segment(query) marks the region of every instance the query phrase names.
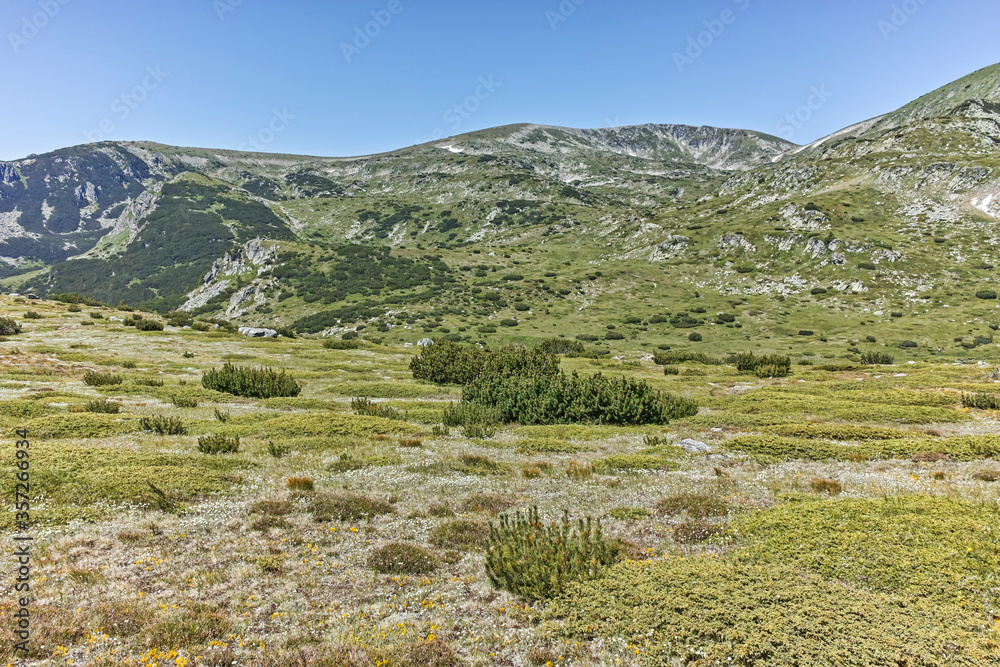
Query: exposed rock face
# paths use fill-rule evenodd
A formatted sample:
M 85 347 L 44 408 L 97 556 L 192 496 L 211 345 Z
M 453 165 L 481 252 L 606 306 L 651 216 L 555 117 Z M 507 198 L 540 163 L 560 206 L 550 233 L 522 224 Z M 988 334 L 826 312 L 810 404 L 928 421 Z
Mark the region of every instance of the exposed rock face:
M 21 180 L 17 171 L 12 164 L 4 162 L 0 162 L 0 183 L 8 184 L 12 184 Z
M 726 251 L 741 247 L 744 251 L 752 253 L 757 251 L 756 246 L 746 239 L 742 234 L 732 233 L 725 233 L 717 244 L 718 249 Z
M 235 317 L 239 312 L 242 305 L 253 298 L 255 290 L 255 285 L 248 285 L 238 290 L 231 298 L 226 313 L 227 317 Z
M 426 347 L 430 346 L 434 344 L 433 340 L 429 338 L 421 338 L 416 344 L 421 347 Z
M 276 330 L 265 328 L 241 327 L 237 330 L 242 334 L 249 337 L 261 337 L 270 338 L 277 337 L 278 334 Z

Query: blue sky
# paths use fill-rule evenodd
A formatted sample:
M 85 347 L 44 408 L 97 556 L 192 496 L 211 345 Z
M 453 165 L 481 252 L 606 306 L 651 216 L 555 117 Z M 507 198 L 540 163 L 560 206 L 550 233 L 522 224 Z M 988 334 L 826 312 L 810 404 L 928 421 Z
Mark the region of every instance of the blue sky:
M 809 2 L 782 0 L 501 0 L 128 0 L 5 0 L 0 6 L 0 93 L 5 117 L 0 126 L 0 159 L 12 159 L 100 139 L 157 141 L 166 144 L 342 157 L 387 151 L 443 136 L 520 121 L 584 128 L 646 123 L 681 123 L 754 129 L 804 144 L 856 122 L 891 110 L 947 82 L 1000 61 L 996 28 L 1000 20 L 1000 4 L 993 0 L 853 0 Z

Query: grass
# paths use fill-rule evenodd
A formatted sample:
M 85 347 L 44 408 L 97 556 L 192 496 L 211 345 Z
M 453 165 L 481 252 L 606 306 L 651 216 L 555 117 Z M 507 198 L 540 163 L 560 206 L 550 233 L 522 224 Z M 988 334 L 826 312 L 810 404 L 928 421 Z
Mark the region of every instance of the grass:
M 962 396 L 994 394 L 993 367 L 917 360 L 895 347 L 895 366 L 819 370 L 847 354 L 821 341 L 821 324 L 802 346 L 814 365 L 793 364 L 791 378 L 760 379 L 726 364 L 680 363 L 704 374 L 664 376 L 661 367 L 642 360 L 642 337 L 622 342 L 629 362 L 563 357 L 565 372 L 624 374 L 697 401 L 701 413 L 663 425 L 497 425 L 488 439 L 466 437 L 461 426 L 441 427 L 444 409 L 461 391 L 413 382 L 405 370 L 413 350 L 389 344 L 339 352 L 305 337 L 263 344 L 191 330 L 143 333 L 142 355 L 125 339 L 102 338 L 118 324 L 76 313 L 96 326 L 59 331 L 42 302 L 43 318 L 18 335 L 19 354 L 4 353 L 0 428 L 29 428 L 37 551 L 34 661 L 105 664 L 190 661 L 208 664 L 419 664 L 623 664 L 798 663 L 888 664 L 902 654 L 914 664 L 990 664 L 999 630 L 989 631 L 999 568 L 994 527 L 1000 484 L 997 411 L 963 406 Z M 594 516 L 623 559 L 594 579 L 567 584 L 565 595 L 538 606 L 491 584 L 484 568 L 491 522 L 536 505 L 544 523 Z M 226 356 L 288 371 L 303 383 L 298 397 L 239 397 L 198 387 L 200 373 L 220 365 Z M 135 360 L 138 369 L 118 384 L 87 386 L 82 374 L 110 358 Z M 352 414 L 351 398 L 385 399 L 404 419 Z M 732 351 L 804 355 L 752 346 L 713 347 L 723 325 L 698 328 L 720 358 Z M 197 444 L 239 439 L 238 452 L 205 456 Z M 685 437 L 705 442 L 713 452 L 691 456 L 677 445 Z M 910 332 L 895 338 L 873 328 L 873 346 L 921 337 Z M 179 407 L 173 397 L 191 397 L 197 407 Z M 168 435 L 171 420 L 179 420 L 185 432 Z M 642 330 L 615 318 L 616 331 Z M 137 384 L 131 378 L 156 379 L 163 385 Z M 507 330 L 530 330 L 529 319 Z M 70 360 L 82 350 L 94 360 Z M 0 524 L 11 533 L 12 512 Z M 687 343 L 666 337 L 675 350 Z

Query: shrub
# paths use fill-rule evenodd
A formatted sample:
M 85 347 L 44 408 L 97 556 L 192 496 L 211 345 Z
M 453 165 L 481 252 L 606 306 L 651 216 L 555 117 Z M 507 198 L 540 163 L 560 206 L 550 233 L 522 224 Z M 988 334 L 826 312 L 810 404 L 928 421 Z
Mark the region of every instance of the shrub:
M 626 337 L 624 335 L 618 332 L 614 331 L 609 331 L 604 336 L 605 340 L 622 340 Z
M 227 362 L 220 370 L 212 369 L 203 374 L 202 383 L 204 388 L 240 396 L 256 398 L 287 397 L 295 397 L 301 392 L 301 386 L 285 371 L 278 371 L 268 368 L 257 369 L 235 366 Z
M 423 443 L 420 439 L 414 438 L 402 438 L 398 440 L 398 444 L 400 447 L 411 448 L 416 448 L 421 447 Z
M 460 345 L 446 340 L 424 348 L 420 355 L 411 360 L 410 369 L 415 379 L 425 380 L 440 384 L 467 384 L 482 374 L 500 378 L 515 375 L 553 374 L 558 372 L 559 360 L 555 354 L 541 348 L 532 349 L 516 346 L 504 346 L 494 350 Z
M 187 432 L 181 420 L 175 417 L 155 416 L 145 416 L 140 419 L 140 428 L 145 431 L 152 431 L 160 435 L 183 435 Z
M 684 512 L 689 518 L 702 519 L 710 517 L 727 515 L 730 506 L 721 499 L 711 495 L 691 493 L 683 493 L 661 499 L 657 504 L 657 509 L 664 514 L 675 515 Z
M 229 412 L 222 409 L 216 406 L 214 410 L 214 415 L 217 420 L 222 423 L 228 422 L 231 418 L 231 414 Z
M 814 335 L 814 331 L 812 330 L 799 330 L 798 335 L 803 336 L 812 336 Z
M 988 393 L 979 393 L 975 392 L 967 394 L 963 392 L 961 398 L 961 403 L 964 407 L 971 408 L 975 408 L 985 410 L 1000 410 L 1000 402 L 994 394 Z
M 664 367 L 663 372 L 664 375 L 677 375 L 680 373 L 680 369 L 676 366 L 671 366 L 669 365 Z
M 367 566 L 383 574 L 407 574 L 412 575 L 427 574 L 436 570 L 439 566 L 438 558 L 425 548 L 414 544 L 403 542 L 392 542 L 374 550 L 367 559 Z
M 915 341 L 905 340 L 898 343 L 898 347 L 902 349 L 913 348 L 919 347 Z
M 302 477 L 291 477 L 286 480 L 286 487 L 294 491 L 314 491 L 314 481 L 311 477 Z
M 818 295 L 827 293 L 829 291 L 825 288 L 817 287 L 811 289 L 810 292 L 813 295 Z
M 507 467 L 485 456 L 470 454 L 465 454 L 456 462 L 451 465 L 452 469 L 465 474 L 488 475 L 502 474 L 507 471 Z
M 19 334 L 22 330 L 20 324 L 10 317 L 0 317 L 0 335 L 5 336 Z
M 498 422 L 529 424 L 585 423 L 632 425 L 655 423 L 664 424 L 670 420 L 697 414 L 697 405 L 691 400 L 655 390 L 646 381 L 625 377 L 610 378 L 599 374 L 587 376 L 559 374 L 503 378 L 485 375 L 478 378 L 463 389 L 462 402 L 494 410 Z
M 164 386 L 164 381 L 161 379 L 145 377 L 131 377 L 130 382 L 135 385 L 139 386 L 160 387 Z
M 694 342 L 699 342 L 703 340 L 703 336 L 699 333 L 693 332 L 688 335 L 688 340 Z
M 769 354 L 758 356 L 752 352 L 736 353 L 733 360 L 737 370 L 741 372 L 753 372 L 760 377 L 783 377 L 788 375 L 791 365 L 790 356 L 777 354 Z
M 868 365 L 890 365 L 894 362 L 894 356 L 883 352 L 864 352 L 861 356 L 862 363 Z
M 812 480 L 810 483 L 810 487 L 817 493 L 826 493 L 831 496 L 839 495 L 842 491 L 842 486 L 839 482 L 834 480 L 817 478 Z
M 276 445 L 273 441 L 269 440 L 267 444 L 268 453 L 275 458 L 281 458 L 289 453 L 289 447 L 282 445 Z
M 975 292 L 976 298 L 987 300 L 992 300 L 997 298 L 997 294 L 994 290 L 986 289 L 980 289 Z
M 198 404 L 197 399 L 177 394 L 172 397 L 172 402 L 176 407 L 183 408 L 196 408 Z
M 357 521 L 378 515 L 394 513 L 395 509 L 392 504 L 384 500 L 371 498 L 363 495 L 347 494 L 318 494 L 312 499 L 311 510 L 315 521 L 329 521 L 333 519 L 344 521 Z
M 441 524 L 432 531 L 430 542 L 437 547 L 464 550 L 484 550 L 488 547 L 490 535 L 490 529 L 487 523 L 480 521 L 465 519 L 456 519 Z
M 509 508 L 514 505 L 514 501 L 509 497 L 497 494 L 483 493 L 474 493 L 467 497 L 462 506 L 463 511 L 472 512 L 483 512 L 495 514 Z
M 698 363 L 708 365 L 721 365 L 724 361 L 717 357 L 713 357 L 702 352 L 674 351 L 669 351 L 669 346 L 666 350 L 654 352 L 654 363 L 661 365 L 673 365 L 685 363 Z
M 744 274 L 751 273 L 755 271 L 755 267 L 747 265 L 739 265 L 735 267 L 736 272 L 740 274 Z
M 387 405 L 380 404 L 375 402 L 370 399 L 362 397 L 356 397 L 351 399 L 351 406 L 356 415 L 362 415 L 380 417 L 390 419 L 401 420 L 405 419 L 405 415 L 398 410 Z
M 877 339 L 873 336 L 868 334 L 865 338 L 866 342 L 872 343 L 876 343 Z
M 91 311 L 88 315 L 93 319 L 103 319 L 103 314 L 99 312 Z
M 579 334 L 575 336 L 576 340 L 590 342 L 598 341 L 600 339 L 599 336 L 591 334 Z
M 865 270 L 873 271 L 878 269 L 877 265 L 871 262 L 862 261 L 858 263 L 858 268 Z
M 119 385 L 123 383 L 123 378 L 119 375 L 112 373 L 102 373 L 91 371 L 87 371 L 83 377 L 83 382 L 88 386 L 98 386 Z
M 135 328 L 140 331 L 164 331 L 164 324 L 151 320 L 142 319 L 137 321 L 135 324 Z
M 518 326 L 519 322 L 515 319 L 503 319 L 498 322 L 499 326 L 514 327 Z
M 43 319 L 42 315 L 35 311 L 27 311 L 24 315 L 24 319 Z
M 623 323 L 629 325 L 636 325 L 642 323 L 642 318 L 635 316 L 627 316 L 623 319 Z
M 71 304 L 67 306 L 67 312 L 74 312 L 72 313 L 81 312 L 82 308 L 77 304 Z
M 93 413 L 118 414 L 121 408 L 120 404 L 103 399 L 97 399 L 87 402 L 84 406 L 84 411 Z
M 492 585 L 533 601 L 549 599 L 559 594 L 569 582 L 596 578 L 618 558 L 619 550 L 615 543 L 604 539 L 599 521 L 579 520 L 575 526 L 571 524 L 567 512 L 559 525 L 546 526 L 541 521 L 536 508 L 532 508 L 527 515 L 502 516 L 498 525 L 490 525 L 490 541 L 485 562 L 485 568 Z
M 197 448 L 201 453 L 214 455 L 214 454 L 237 453 L 239 449 L 239 437 L 235 436 L 228 436 L 224 434 L 212 434 L 198 437 Z
M 340 350 L 352 350 L 361 348 L 362 344 L 359 339 L 350 339 L 346 340 L 334 339 L 328 339 L 323 341 L 323 347 L 327 349 Z
M 538 349 L 548 354 L 560 354 L 564 355 L 573 354 L 582 354 L 585 350 L 583 343 L 578 340 L 562 339 L 556 338 L 554 339 L 547 339 L 538 346 Z

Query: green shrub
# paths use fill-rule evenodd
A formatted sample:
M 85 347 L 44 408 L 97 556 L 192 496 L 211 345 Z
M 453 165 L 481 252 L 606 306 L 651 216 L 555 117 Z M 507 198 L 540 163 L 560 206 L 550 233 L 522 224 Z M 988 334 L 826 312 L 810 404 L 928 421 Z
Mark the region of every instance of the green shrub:
M 84 406 L 85 412 L 112 414 L 118 414 L 121 408 L 120 404 L 103 399 L 97 399 L 87 402 Z
M 873 271 L 878 269 L 878 266 L 871 262 L 863 261 L 858 263 L 858 268 L 865 270 Z
M 224 434 L 213 434 L 198 437 L 197 448 L 199 452 L 206 454 L 216 454 L 237 453 L 239 449 L 240 441 L 238 436 L 228 436 Z
M 145 431 L 152 431 L 160 435 L 183 435 L 187 432 L 181 420 L 175 417 L 155 416 L 145 416 L 140 419 L 140 428 Z
M 409 365 L 414 378 L 441 384 L 467 384 L 480 375 L 503 377 L 515 375 L 554 374 L 559 370 L 559 360 L 556 355 L 541 348 L 529 349 L 516 346 L 504 346 L 494 350 L 462 345 L 447 341 L 442 341 L 437 344 L 425 347 L 419 356 L 413 358 Z
M 24 319 L 43 319 L 42 315 L 35 311 L 27 311 L 24 315 Z
M 197 407 L 198 403 L 196 399 L 178 394 L 175 394 L 172 398 L 172 402 L 176 407 L 183 408 L 193 408 Z
M 605 340 L 622 340 L 626 337 L 624 335 L 616 331 L 609 331 L 604 335 Z
M 383 574 L 405 574 L 412 575 L 427 574 L 439 568 L 439 559 L 426 549 L 418 545 L 402 542 L 391 542 L 372 551 L 367 560 L 367 566 Z
M 875 352 L 866 352 L 862 353 L 861 358 L 862 363 L 869 365 L 891 365 L 894 360 L 894 356 L 884 352 L 873 351 Z
M 711 356 L 702 352 L 682 351 L 669 351 L 669 349 L 654 352 L 654 362 L 658 365 L 674 365 L 686 363 L 698 363 L 708 365 L 721 365 L 724 361 L 720 358 Z
M 753 372 L 760 378 L 773 377 L 784 377 L 789 374 L 791 366 L 791 359 L 786 355 L 774 354 L 756 355 L 752 352 L 742 352 L 736 354 L 733 359 L 736 369 L 741 372 Z
M 502 319 L 497 323 L 501 326 L 511 327 L 515 327 L 519 324 L 518 320 L 514 319 Z
M 695 332 L 693 332 L 688 335 L 688 340 L 694 342 L 699 342 L 703 340 L 702 334 Z
M 361 348 L 362 344 L 361 340 L 355 338 L 355 339 L 344 340 L 336 339 L 330 339 L 324 340 L 323 345 L 324 348 L 336 350 L 352 350 Z
M 164 382 L 162 379 L 146 377 L 136 376 L 130 378 L 131 385 L 132 384 L 140 386 L 156 387 L 160 387 L 164 386 Z
M 122 384 L 123 380 L 122 376 L 112 373 L 102 373 L 91 371 L 87 371 L 83 377 L 83 382 L 88 386 L 97 386 L 118 385 Z
M 151 320 L 142 319 L 135 322 L 135 328 L 140 331 L 164 331 L 164 325 L 159 322 Z
M 589 376 L 559 374 L 507 378 L 482 375 L 463 389 L 462 402 L 492 409 L 500 423 L 542 424 L 581 423 L 614 424 L 618 425 L 665 424 L 670 420 L 697 414 L 697 405 L 691 400 L 655 390 L 646 381 L 625 377 L 606 377 L 599 373 Z
M 985 410 L 1000 410 L 1000 402 L 994 394 L 988 393 L 979 393 L 975 392 L 967 394 L 963 392 L 961 398 L 961 403 L 964 407 L 971 408 L 975 408 Z
M 268 368 L 252 368 L 235 366 L 226 362 L 221 370 L 212 369 L 203 374 L 202 383 L 204 388 L 240 396 L 256 398 L 293 397 L 300 393 L 302 387 L 285 371 L 278 371 Z
M 804 330 L 799 330 L 798 335 L 803 336 L 811 336 L 815 335 L 813 330 L 808 330 L 802 329 Z
M 811 289 L 810 292 L 813 295 L 818 295 L 827 293 L 829 291 L 825 288 L 817 287 Z
M 676 366 L 671 366 L 669 365 L 664 367 L 663 372 L 664 375 L 679 375 L 680 369 Z
M 995 291 L 990 289 L 980 289 L 975 292 L 976 298 L 987 300 L 992 300 L 997 298 L 997 295 Z
M 334 494 L 320 493 L 313 497 L 311 505 L 311 510 L 314 520 L 320 522 L 334 520 L 353 522 L 395 512 L 395 508 L 387 501 L 354 494 Z
M 273 441 L 269 440 L 267 446 L 268 453 L 274 458 L 279 459 L 288 454 L 290 450 L 289 446 L 281 445 L 276 445 Z
M 398 410 L 387 405 L 377 403 L 368 398 L 360 397 L 351 398 L 351 407 L 355 414 L 378 417 L 397 420 L 406 420 L 406 415 Z
M 82 308 L 77 304 L 71 304 L 67 306 L 67 312 L 74 312 L 72 313 L 81 312 Z
M 231 415 L 229 412 L 222 409 L 218 407 L 214 407 L 214 415 L 217 420 L 222 423 L 226 423 L 231 419 Z
M 915 341 L 905 340 L 899 343 L 898 346 L 900 349 L 914 348 L 918 347 L 918 345 Z
M 538 347 L 539 350 L 548 354 L 560 354 L 564 355 L 575 354 L 582 354 L 585 350 L 583 343 L 577 340 L 553 338 L 544 340 Z
M 560 594 L 569 582 L 596 578 L 619 557 L 619 549 L 617 543 L 604 539 L 599 520 L 580 520 L 573 526 L 566 512 L 559 525 L 546 526 L 540 520 L 537 508 L 532 508 L 526 515 L 502 516 L 498 524 L 490 526 L 490 540 L 485 562 L 486 573 L 494 587 L 503 589 L 533 601 L 550 599 Z

